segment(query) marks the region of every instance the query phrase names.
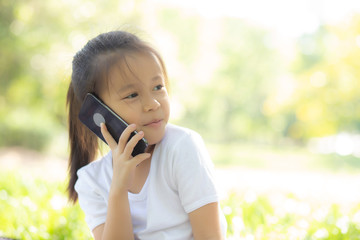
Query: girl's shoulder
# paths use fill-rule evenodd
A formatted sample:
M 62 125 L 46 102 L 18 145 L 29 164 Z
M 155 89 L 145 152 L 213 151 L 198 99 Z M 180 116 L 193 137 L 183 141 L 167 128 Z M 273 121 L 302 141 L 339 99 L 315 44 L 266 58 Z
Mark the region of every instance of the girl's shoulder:
M 185 148 L 194 147 L 196 148 L 200 146 L 202 147 L 204 143 L 202 137 L 196 132 L 195 131 L 188 128 L 183 127 L 172 124 L 168 124 L 166 128 L 166 130 L 165 135 L 160 144 L 162 148 L 169 149 L 177 150 L 181 150 Z
M 107 175 L 109 173 L 109 169 L 111 172 L 112 164 L 112 154 L 110 150 L 108 153 L 100 157 L 96 160 L 79 169 L 77 173 L 80 178 L 80 175 L 87 175 L 93 177 L 98 177 L 98 176 L 103 174 Z
M 75 184 L 75 189 L 79 196 L 79 201 L 85 196 L 90 197 L 89 194 L 93 193 L 92 197 L 99 196 L 106 197 L 111 181 L 112 175 L 112 156 L 110 151 L 109 153 L 81 168 L 77 172 L 78 178 Z
M 201 137 L 198 133 L 191 129 L 172 124 L 167 124 L 166 129 L 165 135 L 162 141 L 162 142 L 174 144 L 173 143 L 183 142 L 186 141 L 190 139 L 201 139 Z

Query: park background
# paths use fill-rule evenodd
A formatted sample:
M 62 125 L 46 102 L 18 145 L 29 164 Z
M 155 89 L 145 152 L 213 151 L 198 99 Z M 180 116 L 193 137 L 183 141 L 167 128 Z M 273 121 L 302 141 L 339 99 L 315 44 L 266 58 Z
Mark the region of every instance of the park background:
M 0 235 L 20 239 L 92 239 L 79 206 L 68 204 L 66 197 L 66 160 L 68 152 L 65 98 L 71 74 L 71 58 L 88 40 L 102 32 L 114 30 L 127 30 L 152 43 L 160 51 L 168 68 L 172 106 L 171 122 L 194 129 L 202 135 L 214 162 L 221 196 L 221 206 L 228 222 L 228 239 L 360 239 L 360 60 L 360 2 L 351 0 L 335 1 L 260 0 L 252 1 L 225 0 L 221 1 L 129 0 L 88 1 L 83 0 L 0 0 Z

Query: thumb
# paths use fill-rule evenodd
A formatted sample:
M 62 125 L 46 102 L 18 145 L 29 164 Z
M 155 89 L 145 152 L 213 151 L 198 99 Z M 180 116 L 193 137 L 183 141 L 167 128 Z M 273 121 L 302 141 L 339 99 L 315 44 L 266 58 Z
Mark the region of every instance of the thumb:
M 137 166 L 145 160 L 151 157 L 151 154 L 149 153 L 142 153 L 144 154 L 139 154 L 130 160 L 133 165 Z

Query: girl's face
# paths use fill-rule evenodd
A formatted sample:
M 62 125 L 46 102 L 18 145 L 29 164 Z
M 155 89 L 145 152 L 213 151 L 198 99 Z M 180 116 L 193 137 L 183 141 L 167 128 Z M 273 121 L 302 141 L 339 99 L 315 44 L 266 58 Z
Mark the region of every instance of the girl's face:
M 108 79 L 109 85 L 103 84 L 99 87 L 98 92 L 99 96 L 106 104 L 129 124 L 136 124 L 138 131 L 143 131 L 147 140 L 150 145 L 160 142 L 165 133 L 165 128 L 169 118 L 170 110 L 169 97 L 165 85 L 165 79 L 162 68 L 156 57 L 151 54 L 139 53 L 136 53 L 126 56 L 126 63 L 115 64 L 109 71 Z

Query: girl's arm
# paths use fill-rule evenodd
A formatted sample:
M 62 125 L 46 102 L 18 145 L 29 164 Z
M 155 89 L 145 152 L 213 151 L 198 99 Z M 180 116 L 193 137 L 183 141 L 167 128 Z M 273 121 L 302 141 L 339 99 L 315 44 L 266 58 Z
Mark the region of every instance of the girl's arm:
M 130 142 L 127 142 L 131 133 L 136 129 L 136 125 L 129 125 L 122 134 L 117 144 L 115 141 L 107 130 L 105 125 L 101 123 L 101 131 L 112 152 L 113 160 L 113 176 L 109 196 L 108 206 L 106 220 L 105 224 L 100 225 L 93 230 L 95 240 L 101 240 L 114 239 L 119 240 L 124 239 L 128 240 L 134 238 L 130 212 L 130 208 L 128 198 L 128 189 L 132 184 L 134 178 L 134 174 L 136 166 L 146 159 L 150 157 L 149 153 L 140 154 L 133 158 L 131 158 L 131 154 L 138 141 L 143 137 L 143 133 L 141 132 L 131 138 Z
M 117 195 L 116 193 L 110 193 L 106 220 L 105 224 L 101 224 L 93 230 L 94 240 L 115 239 L 134 239 L 134 238 L 129 205 L 127 194 L 127 191 L 126 194 L 121 194 Z
M 191 224 L 194 237 L 195 240 L 224 240 L 222 233 L 220 223 L 219 207 L 217 201 L 206 205 L 195 210 L 189 213 L 190 222 Z

